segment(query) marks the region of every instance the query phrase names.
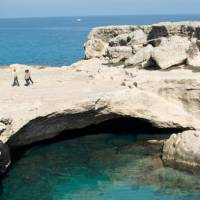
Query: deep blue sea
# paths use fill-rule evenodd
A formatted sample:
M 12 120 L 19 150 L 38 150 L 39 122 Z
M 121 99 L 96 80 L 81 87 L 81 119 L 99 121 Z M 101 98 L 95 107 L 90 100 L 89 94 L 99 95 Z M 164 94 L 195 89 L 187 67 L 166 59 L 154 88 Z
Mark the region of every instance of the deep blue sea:
M 83 45 L 87 38 L 88 34 L 93 27 L 109 25 L 113 25 L 150 24 L 162 21 L 198 20 L 200 20 L 200 15 L 182 15 L 172 16 L 174 15 L 167 16 L 153 15 L 151 16 L 116 16 L 94 17 L 68 17 L 46 18 L 35 18 L 13 19 L 0 19 L 0 65 L 5 65 L 18 63 L 21 64 L 46 65 L 55 66 L 68 65 L 84 57 Z M 81 19 L 81 21 L 77 21 L 77 19 Z

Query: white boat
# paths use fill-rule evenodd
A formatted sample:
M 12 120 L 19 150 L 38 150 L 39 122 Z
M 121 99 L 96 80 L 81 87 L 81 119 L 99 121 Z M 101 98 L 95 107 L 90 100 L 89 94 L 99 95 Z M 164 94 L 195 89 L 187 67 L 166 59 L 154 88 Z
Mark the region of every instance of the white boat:
M 78 22 L 83 21 L 79 18 L 75 20 Z

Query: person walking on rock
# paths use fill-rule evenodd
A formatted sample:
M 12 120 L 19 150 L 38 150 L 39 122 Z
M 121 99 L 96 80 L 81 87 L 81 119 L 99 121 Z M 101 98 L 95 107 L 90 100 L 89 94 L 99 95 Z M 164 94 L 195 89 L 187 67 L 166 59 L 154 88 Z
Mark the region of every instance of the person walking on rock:
M 34 83 L 31 77 L 30 71 L 29 70 L 25 70 L 25 86 L 29 86 L 31 82 L 32 85 Z
M 18 79 L 18 77 L 16 69 L 14 69 L 13 72 L 14 80 L 12 86 L 15 87 L 15 86 L 19 87 L 20 85 Z

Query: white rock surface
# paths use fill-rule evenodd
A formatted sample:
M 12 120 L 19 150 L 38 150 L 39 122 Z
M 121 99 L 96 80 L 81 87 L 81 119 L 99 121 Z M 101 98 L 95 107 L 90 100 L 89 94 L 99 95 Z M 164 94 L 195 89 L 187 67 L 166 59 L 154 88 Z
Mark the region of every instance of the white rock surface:
M 130 42 L 131 39 L 130 34 L 125 33 L 125 34 L 118 35 L 118 36 L 114 38 L 109 41 L 109 46 L 113 47 L 114 46 L 127 46 L 128 42 Z
M 87 59 L 93 58 L 100 57 L 104 55 L 108 46 L 108 44 L 99 39 L 93 39 L 95 40 L 90 40 L 86 42 L 84 46 L 85 50 L 85 55 Z
M 145 34 L 143 30 L 139 29 L 137 30 L 136 30 L 129 34 L 129 36 L 131 39 L 128 43 L 128 45 L 132 46 L 135 45 L 141 45 L 141 46 L 147 43 L 147 34 Z
M 196 67 L 200 67 L 200 53 L 199 48 L 197 44 L 197 42 L 195 39 L 191 44 L 188 51 L 187 52 L 188 56 L 187 60 L 187 64 L 190 66 Z
M 81 128 L 113 118 L 127 116 L 135 118 L 143 119 L 157 127 L 164 128 L 197 129 L 200 128 L 200 122 L 199 117 L 186 110 L 179 98 L 172 96 L 169 84 L 174 85 L 177 81 L 181 86 L 176 88 L 176 92 L 183 95 L 188 92 L 187 88 L 182 86 L 188 84 L 188 87 L 196 90 L 200 83 L 199 77 L 198 73 L 193 73 L 186 70 L 182 70 L 165 72 L 128 69 L 104 66 L 100 59 L 89 59 L 91 60 L 81 61 L 73 65 L 73 67 L 57 68 L 46 68 L 42 69 L 36 68 L 31 69 L 33 79 L 35 84 L 29 87 L 23 86 L 24 71 L 18 71 L 21 87 L 17 88 L 11 87 L 12 77 L 12 71 L 10 68 L 4 69 L 0 69 L 0 82 L 1 86 L 0 95 L 0 121 L 4 122 L 6 128 L 0 135 L 0 140 L 18 146 L 31 143 L 49 138 L 54 137 L 64 130 Z M 191 104 L 195 103 L 192 96 L 186 98 Z M 159 88 L 165 91 L 165 95 L 161 94 Z M 188 80 L 194 80 L 195 84 L 191 84 Z M 138 88 L 134 87 L 136 81 Z M 195 108 L 199 110 L 200 104 Z M 121 86 L 124 81 L 126 86 Z M 155 83 L 156 87 L 152 87 Z
M 200 169 L 200 132 L 198 131 L 185 131 L 185 132 L 177 134 L 173 134 L 164 144 L 163 153 L 163 161 L 167 164 L 176 166 L 187 169 L 192 169 L 190 170 L 196 169 Z
M 142 65 L 143 66 L 147 65 L 147 64 L 151 57 L 153 50 L 153 49 L 152 45 L 149 45 L 139 50 L 136 54 L 131 56 L 130 58 L 125 61 L 125 66 L 138 66 Z
M 151 25 L 133 26 L 114 26 L 102 27 L 94 28 L 89 35 L 88 40 L 85 45 L 86 58 L 104 57 L 108 46 L 114 47 L 127 46 L 132 47 L 132 53 L 135 54 L 146 46 L 148 43 L 153 45 L 155 47 L 155 51 L 152 56 L 153 59 L 161 69 L 166 69 L 178 65 L 187 63 L 190 66 L 199 66 L 199 52 L 197 53 L 195 45 L 190 45 L 193 39 L 199 41 L 200 29 L 200 22 L 178 22 L 174 23 L 166 22 Z M 119 58 L 115 58 L 114 62 L 121 62 L 122 55 L 118 54 Z
M 107 51 L 107 55 L 112 63 L 114 60 L 114 64 L 116 62 L 122 61 L 121 60 L 129 58 L 131 55 L 132 57 L 132 48 L 128 46 L 119 46 L 115 47 L 108 47 Z
M 177 65 L 183 64 L 187 58 L 188 57 L 187 52 L 189 48 L 190 44 L 190 42 L 187 37 L 173 36 L 169 38 L 164 38 L 161 40 L 161 44 L 157 47 L 154 48 L 152 55 L 153 60 L 154 60 L 161 69 L 166 69 L 172 66 Z

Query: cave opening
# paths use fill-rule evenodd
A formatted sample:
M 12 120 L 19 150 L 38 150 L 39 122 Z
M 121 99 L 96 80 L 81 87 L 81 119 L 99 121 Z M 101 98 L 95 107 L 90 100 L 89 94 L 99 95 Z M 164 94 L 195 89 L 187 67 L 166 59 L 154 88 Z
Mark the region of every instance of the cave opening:
M 147 120 L 129 117 L 118 117 L 116 118 L 110 119 L 105 121 L 98 124 L 93 124 L 88 126 L 84 128 L 70 130 L 62 131 L 58 136 L 42 141 L 27 145 L 21 147 L 14 147 L 10 146 L 11 150 L 11 154 L 12 160 L 16 160 L 20 158 L 27 150 L 37 145 L 46 145 L 65 140 L 70 140 L 76 138 L 85 136 L 89 135 L 110 134 L 114 134 L 118 135 L 123 134 L 132 134 L 136 136 L 140 137 L 144 136 L 144 141 L 146 137 L 147 140 L 156 139 L 166 139 L 173 133 L 178 133 L 184 131 L 184 129 L 182 128 L 160 128 L 156 127 Z
M 118 117 L 116 118 L 107 120 L 98 124 L 93 124 L 84 128 L 64 131 L 58 136 L 53 139 L 68 139 L 85 135 L 96 134 L 108 133 L 115 134 L 127 134 L 125 133 L 132 134 L 136 134 L 157 135 L 169 135 L 173 133 L 176 133 L 184 131 L 183 128 L 159 128 L 155 126 L 147 120 L 143 119 L 128 117 Z

